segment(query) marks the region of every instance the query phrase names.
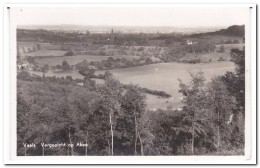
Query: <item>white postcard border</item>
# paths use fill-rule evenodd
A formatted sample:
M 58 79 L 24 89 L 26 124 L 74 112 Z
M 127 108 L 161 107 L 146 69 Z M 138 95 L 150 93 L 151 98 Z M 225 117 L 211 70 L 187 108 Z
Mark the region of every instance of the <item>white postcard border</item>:
M 83 4 L 27 4 L 6 4 L 4 7 L 4 72 L 4 96 L 5 94 L 4 103 L 5 106 L 4 111 L 4 138 L 5 164 L 213 164 L 211 163 L 220 164 L 248 164 L 253 158 L 256 151 L 255 141 L 256 137 L 255 133 L 256 125 L 256 121 L 254 120 L 256 117 L 256 104 L 255 100 L 256 96 L 255 84 L 256 70 L 256 16 L 256 4 L 173 4 Z M 246 129 L 245 134 L 246 139 L 245 148 L 247 149 L 245 152 L 245 156 L 142 156 L 82 156 L 28 156 L 24 157 L 22 156 L 16 157 L 16 131 L 16 67 L 14 63 L 16 62 L 16 54 L 15 50 L 10 50 L 10 45 L 12 49 L 15 41 L 15 34 L 9 35 L 9 30 L 14 28 L 14 24 L 9 26 L 9 16 L 7 7 L 55 7 L 95 7 L 99 6 L 110 7 L 114 6 L 119 7 L 127 6 L 128 7 L 148 7 L 146 6 L 155 7 L 201 7 L 252 7 L 251 12 L 251 22 L 250 27 L 246 27 L 246 50 L 251 52 L 246 52 L 246 70 L 247 74 L 246 81 L 246 88 L 250 90 L 246 95 L 246 102 L 252 102 L 246 105 L 246 111 L 251 113 L 246 115 L 246 121 L 245 125 Z M 9 60 L 8 55 L 12 55 Z M 251 59 L 247 57 L 251 55 Z

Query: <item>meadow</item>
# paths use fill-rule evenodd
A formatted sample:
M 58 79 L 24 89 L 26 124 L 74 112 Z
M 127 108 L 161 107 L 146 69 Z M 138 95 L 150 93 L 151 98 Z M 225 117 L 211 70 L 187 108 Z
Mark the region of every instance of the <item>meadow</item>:
M 26 53 L 26 56 L 30 56 L 38 58 L 36 57 L 51 57 L 64 56 L 64 54 L 68 51 L 60 50 L 37 50 L 37 51 Z

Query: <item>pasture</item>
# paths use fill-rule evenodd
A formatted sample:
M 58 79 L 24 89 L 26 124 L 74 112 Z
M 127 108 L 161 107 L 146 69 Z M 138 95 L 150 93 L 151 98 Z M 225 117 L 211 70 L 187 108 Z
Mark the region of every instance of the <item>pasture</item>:
M 37 51 L 26 53 L 25 56 L 40 57 L 51 57 L 64 56 L 64 54 L 68 51 L 60 50 L 37 50 Z

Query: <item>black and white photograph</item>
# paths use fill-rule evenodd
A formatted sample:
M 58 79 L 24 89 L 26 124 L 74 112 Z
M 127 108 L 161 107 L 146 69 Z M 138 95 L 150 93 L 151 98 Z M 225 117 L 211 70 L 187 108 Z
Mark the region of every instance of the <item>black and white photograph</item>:
M 14 96 L 15 104 L 11 127 L 13 128 L 12 147 L 16 158 L 26 158 L 55 156 L 78 157 L 87 156 L 109 157 L 122 156 L 130 157 L 157 156 L 185 157 L 194 156 L 245 156 L 250 147 L 250 136 L 246 123 L 250 122 L 250 117 L 253 112 L 248 107 L 251 99 L 246 99 L 250 89 L 249 73 L 250 51 L 250 7 L 193 6 L 130 6 L 115 6 L 51 7 L 10 7 L 10 28 L 11 38 L 15 39 L 11 48 L 15 60 L 12 64 L 15 80 Z

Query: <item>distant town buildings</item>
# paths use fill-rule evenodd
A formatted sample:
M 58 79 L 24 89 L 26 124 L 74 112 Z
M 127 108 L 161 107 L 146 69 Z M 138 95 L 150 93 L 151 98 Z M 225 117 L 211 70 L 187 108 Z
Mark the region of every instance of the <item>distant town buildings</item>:
M 192 45 L 192 41 L 190 40 L 186 40 L 186 44 L 188 45 Z
M 198 42 L 197 41 L 187 40 L 186 39 L 186 44 L 189 45 L 197 44 Z

